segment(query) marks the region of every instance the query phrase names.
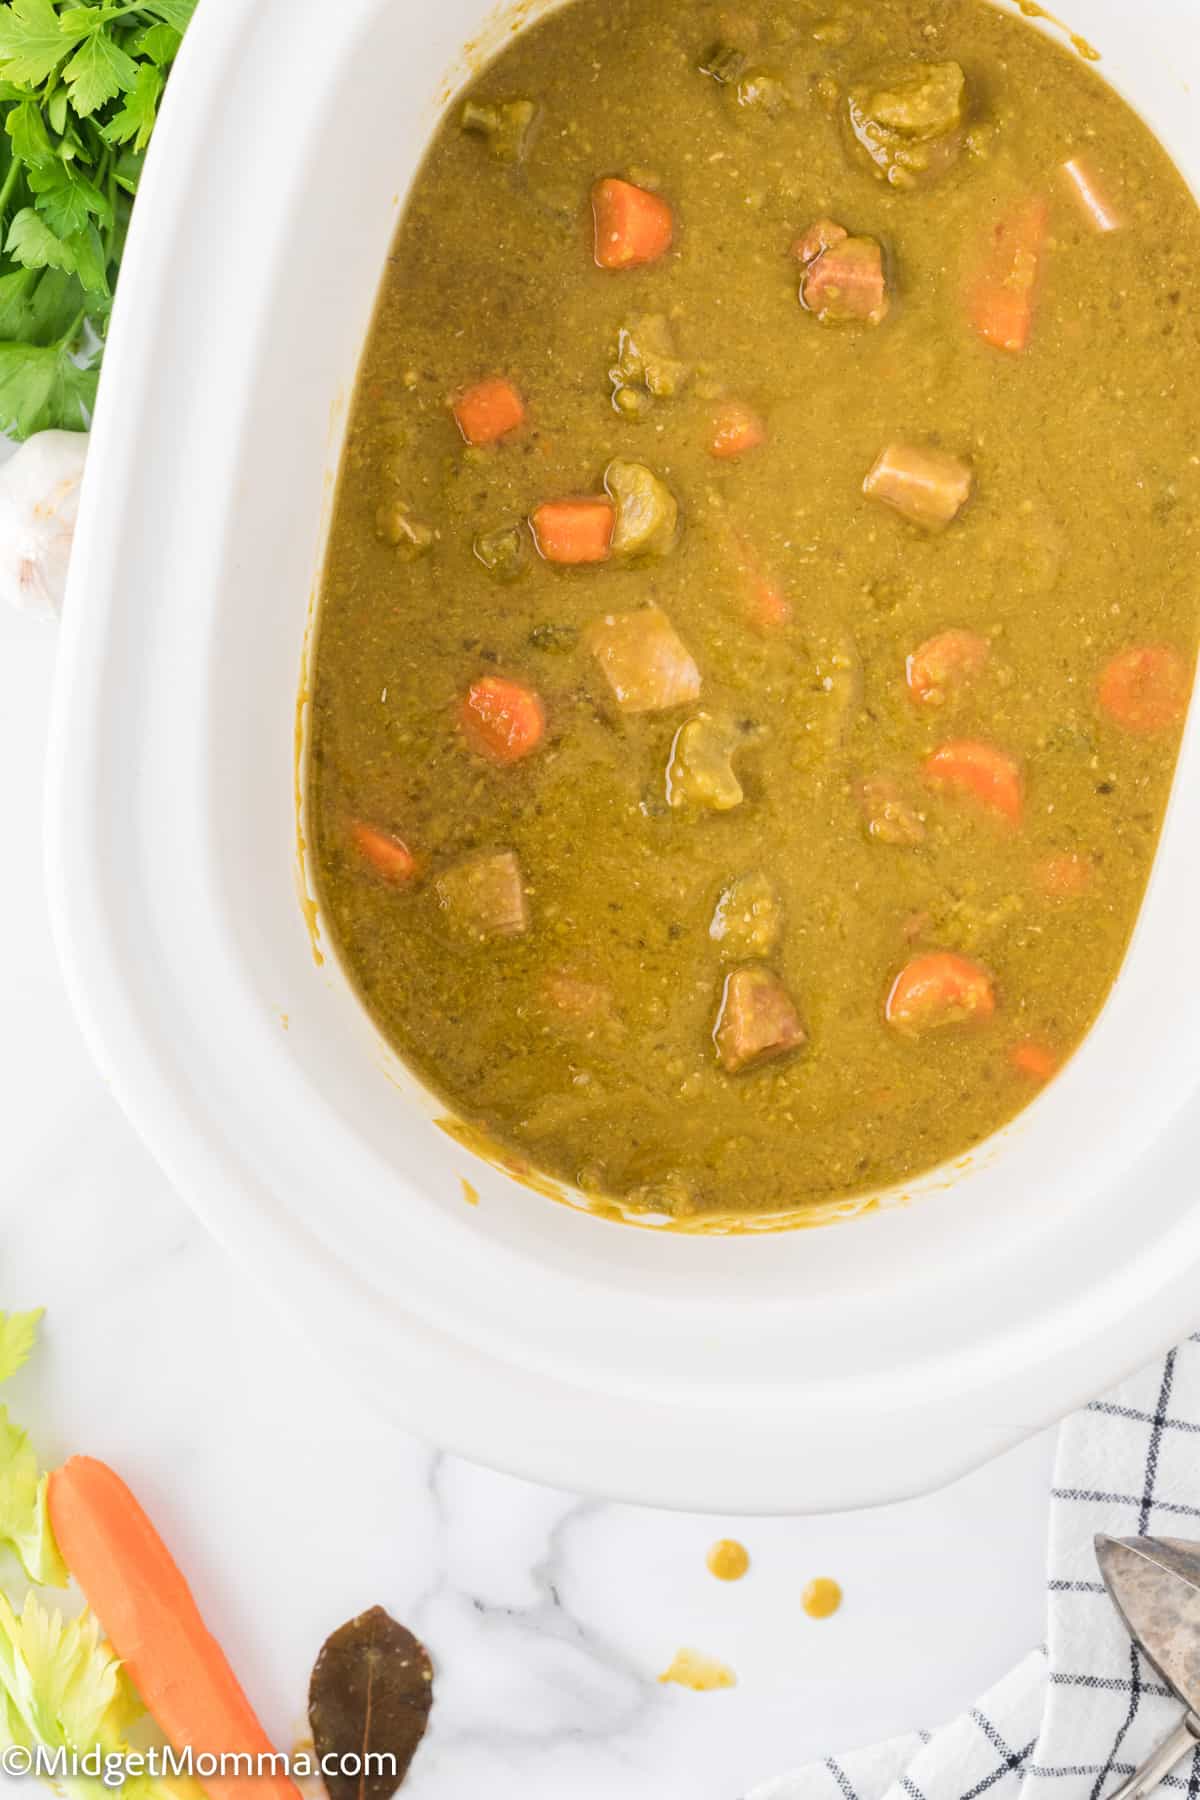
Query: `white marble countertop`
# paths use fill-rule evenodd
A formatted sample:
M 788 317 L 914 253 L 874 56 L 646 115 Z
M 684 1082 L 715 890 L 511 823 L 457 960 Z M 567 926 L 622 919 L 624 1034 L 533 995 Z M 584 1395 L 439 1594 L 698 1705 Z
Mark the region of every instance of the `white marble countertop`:
M 233 1266 L 172 1192 L 107 1094 L 83 1047 L 58 975 L 45 917 L 40 851 L 42 757 L 56 630 L 7 613 L 0 617 L 0 782 L 6 851 L 0 913 L 6 956 L 0 1053 L 1 1306 L 48 1308 L 42 1351 L 5 1394 L 47 1461 L 84 1449 L 114 1463 L 141 1497 L 189 1575 L 203 1609 L 281 1747 L 301 1736 L 308 1670 L 326 1632 L 378 1601 L 426 1641 L 437 1668 L 432 1726 L 403 1791 L 420 1800 L 716 1800 L 735 1800 L 754 1782 L 811 1757 L 950 1716 L 1041 1638 L 1042 1564 L 1052 1438 L 1044 1435 L 936 1496 L 875 1512 L 815 1519 L 743 1520 L 672 1515 L 578 1500 L 471 1467 L 385 1428 L 307 1344 L 302 1320 L 278 1316 L 247 1273 Z M 735 1690 L 698 1695 L 655 1680 L 682 1644 L 708 1651 L 737 1670 Z M 741 1538 L 754 1560 L 746 1580 L 722 1585 L 705 1571 L 705 1550 L 720 1535 Z M 846 1605 L 831 1622 L 810 1622 L 799 1605 L 805 1582 L 824 1573 L 843 1583 Z

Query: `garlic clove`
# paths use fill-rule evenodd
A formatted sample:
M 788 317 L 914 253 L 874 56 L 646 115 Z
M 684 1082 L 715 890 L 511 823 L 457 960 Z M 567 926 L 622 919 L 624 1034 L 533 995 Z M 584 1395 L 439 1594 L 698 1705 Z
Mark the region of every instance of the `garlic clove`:
M 56 618 L 61 613 L 78 509 L 80 487 L 89 441 L 86 433 L 52 430 L 32 435 L 0 469 L 0 594 L 19 610 Z

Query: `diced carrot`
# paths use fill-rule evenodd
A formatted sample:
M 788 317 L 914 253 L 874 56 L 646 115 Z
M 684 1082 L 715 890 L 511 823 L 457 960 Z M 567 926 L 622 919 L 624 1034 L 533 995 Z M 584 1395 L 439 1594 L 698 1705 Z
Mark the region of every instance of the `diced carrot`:
M 1012 1067 L 1022 1074 L 1041 1082 L 1049 1081 L 1057 1072 L 1060 1065 L 1058 1056 L 1048 1045 L 1036 1039 L 1023 1039 L 1012 1045 L 1008 1053 L 1008 1059 Z
M 710 454 L 721 459 L 735 458 L 765 443 L 766 431 L 763 421 L 749 406 L 737 401 L 723 403 L 714 416 L 712 435 L 708 445 Z
M 488 676 L 472 684 L 460 706 L 460 724 L 469 748 L 498 765 L 508 766 L 531 754 L 540 744 L 545 732 L 545 712 L 542 700 L 536 692 L 514 681 Z
M 906 675 L 908 690 L 913 700 L 926 705 L 941 705 L 977 677 L 985 667 L 990 655 L 990 647 L 986 639 L 966 629 L 953 628 L 927 639 L 906 659 Z
M 900 934 L 907 942 L 911 943 L 926 935 L 933 921 L 933 915 L 927 908 L 908 913 L 902 920 L 900 926 Z
M 591 195 L 594 224 L 594 258 L 599 268 L 620 270 L 658 261 L 671 247 L 674 227 L 671 206 L 659 196 L 620 178 L 608 177 L 595 183 Z
M 995 995 L 991 977 L 981 965 L 955 952 L 934 951 L 913 957 L 896 976 L 885 1002 L 885 1019 L 893 1028 L 910 1035 L 949 1025 L 988 1021 L 995 1011 Z
M 608 560 L 615 523 L 615 509 L 610 499 L 599 497 L 585 498 L 542 503 L 531 515 L 530 522 L 537 549 L 546 561 L 562 564 L 585 564 Z
M 1019 203 L 994 225 L 981 268 L 969 295 L 969 314 L 974 329 L 987 343 L 1011 353 L 1022 353 L 1028 346 L 1032 328 L 1040 263 L 1048 227 L 1049 207 L 1044 197 L 1031 197 Z
M 1100 234 L 1108 234 L 1121 228 L 1123 221 L 1106 195 L 1088 160 L 1083 157 L 1075 157 L 1061 165 L 1061 174 L 1070 193 L 1095 231 Z
M 863 482 L 864 495 L 884 503 L 916 525 L 930 532 L 942 531 L 954 520 L 971 495 L 974 476 L 970 464 L 950 452 L 894 441 L 881 452 Z
M 999 814 L 1015 824 L 1020 821 L 1023 808 L 1023 787 L 1020 769 L 1013 759 L 992 745 L 981 741 L 959 740 L 942 745 L 926 758 L 922 766 L 926 778 L 932 783 L 971 795 L 989 810 Z
M 848 238 L 849 232 L 842 226 L 826 217 L 817 220 L 793 241 L 789 249 L 789 255 L 805 266 L 813 261 L 826 250 Z
M 754 548 L 744 539 L 739 537 L 734 541 L 742 583 L 742 607 L 746 621 L 756 632 L 770 636 L 789 623 L 792 616 L 791 602 L 777 581 L 768 573 Z
M 1078 898 L 1089 890 L 1094 876 L 1094 865 L 1091 858 L 1072 852 L 1049 855 L 1036 865 L 1034 872 L 1035 883 L 1044 896 L 1055 901 Z
M 757 631 L 765 635 L 770 635 L 786 626 L 792 618 L 792 608 L 790 600 L 778 585 L 768 577 L 762 576 L 752 581 L 746 604 L 747 622 Z
M 504 377 L 494 377 L 482 381 L 464 390 L 453 403 L 453 413 L 464 440 L 472 446 L 491 444 L 520 426 L 526 417 L 524 403 L 518 389 Z
M 1189 666 L 1182 655 L 1170 645 L 1131 646 L 1112 658 L 1101 673 L 1097 689 L 1100 705 L 1120 727 L 1132 733 L 1148 736 L 1177 725 L 1186 714 L 1191 685 Z
M 206 1627 L 185 1580 L 157 1531 L 129 1489 L 111 1469 L 90 1457 L 75 1456 L 49 1477 L 48 1506 L 53 1532 L 67 1564 L 149 1712 L 176 1751 L 217 1759 L 247 1759 L 242 1769 L 275 1753 L 221 1648 Z M 261 1774 L 205 1774 L 203 1784 L 212 1800 L 300 1800 L 296 1785 L 268 1759 Z
M 417 874 L 417 861 L 405 842 L 397 836 L 361 822 L 355 822 L 351 828 L 351 834 L 361 854 L 379 876 L 396 885 L 408 885 Z

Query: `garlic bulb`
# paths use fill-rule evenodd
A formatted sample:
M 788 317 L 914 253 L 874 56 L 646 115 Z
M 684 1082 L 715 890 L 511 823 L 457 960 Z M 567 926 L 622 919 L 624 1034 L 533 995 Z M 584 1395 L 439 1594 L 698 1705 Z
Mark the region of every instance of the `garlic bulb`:
M 74 533 L 81 481 L 89 440 L 86 433 L 52 430 L 33 435 L 0 469 L 0 592 L 18 609 L 55 617 L 61 612 Z

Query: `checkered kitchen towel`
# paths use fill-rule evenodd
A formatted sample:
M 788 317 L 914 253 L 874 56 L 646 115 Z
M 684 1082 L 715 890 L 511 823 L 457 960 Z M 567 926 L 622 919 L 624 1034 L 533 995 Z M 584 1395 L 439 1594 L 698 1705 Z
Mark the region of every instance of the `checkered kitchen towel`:
M 1106 1595 L 1094 1558 L 1094 1534 L 1200 1537 L 1200 1334 L 1158 1363 L 1065 1421 L 1059 1433 L 1050 1519 L 1047 1648 L 1033 1652 L 966 1713 L 936 1732 L 919 1732 L 803 1768 L 756 1788 L 746 1800 L 978 1800 L 1103 1800 L 1169 1735 L 1184 1710 L 1133 1645 Z M 1200 1800 L 1200 1748 L 1165 1779 L 1163 1800 Z

